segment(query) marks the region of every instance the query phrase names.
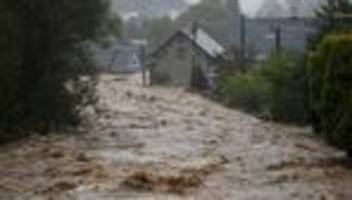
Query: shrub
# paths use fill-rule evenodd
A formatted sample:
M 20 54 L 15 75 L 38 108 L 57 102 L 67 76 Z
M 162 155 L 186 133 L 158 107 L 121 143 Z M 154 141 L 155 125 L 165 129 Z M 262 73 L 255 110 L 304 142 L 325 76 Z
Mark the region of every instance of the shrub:
M 308 114 L 307 79 L 306 67 L 301 56 L 292 52 L 288 53 L 276 54 L 272 55 L 261 70 L 261 73 L 270 85 L 269 94 L 269 110 L 273 120 L 299 124 L 303 124 L 307 123 Z
M 327 141 L 348 152 L 351 157 L 352 155 L 352 52 L 352 33 L 332 35 L 325 38 L 316 51 L 310 58 L 310 96 L 312 111 L 316 119 L 313 125 L 327 140 Z
M 300 55 L 292 53 L 291 54 L 284 53 L 280 54 L 273 54 L 267 61 L 261 69 L 257 70 L 252 70 L 246 73 L 236 75 L 226 76 L 223 78 L 217 91 L 217 95 L 221 97 L 223 102 L 228 106 L 238 108 L 246 112 L 270 118 L 272 120 L 305 125 L 308 121 L 308 116 L 309 112 L 308 107 L 308 92 L 306 66 L 302 60 Z
M 246 73 L 235 75 L 225 77 L 221 82 L 217 92 L 221 96 L 222 100 L 227 106 L 232 107 L 238 108 L 246 112 L 257 114 L 265 113 L 267 105 L 267 101 L 268 93 L 269 86 L 267 82 L 260 74 L 253 72 L 249 73 Z

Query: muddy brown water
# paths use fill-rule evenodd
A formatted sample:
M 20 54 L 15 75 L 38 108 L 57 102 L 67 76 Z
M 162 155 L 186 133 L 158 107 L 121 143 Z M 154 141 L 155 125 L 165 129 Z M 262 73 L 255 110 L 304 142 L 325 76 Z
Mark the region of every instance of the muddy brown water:
M 0 200 L 113 200 L 118 199 L 127 200 L 131 199 L 152 200 L 156 199 L 175 200 L 287 200 L 293 199 L 302 200 L 345 200 L 352 199 L 352 171 L 348 166 L 342 153 L 324 144 L 307 129 L 265 122 L 243 113 L 225 108 L 194 94 L 190 94 L 179 88 L 141 88 L 138 75 L 126 77 L 107 75 L 103 75 L 100 79 L 98 90 L 100 97 L 99 105 L 94 109 L 87 109 L 89 127 L 80 129 L 79 133 L 65 135 L 61 134 L 44 137 L 35 137 L 3 147 L 0 153 Z

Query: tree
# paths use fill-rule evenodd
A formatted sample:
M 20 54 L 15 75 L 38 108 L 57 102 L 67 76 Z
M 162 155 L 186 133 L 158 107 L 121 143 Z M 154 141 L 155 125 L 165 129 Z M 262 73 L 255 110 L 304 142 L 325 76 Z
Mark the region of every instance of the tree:
M 19 85 L 19 81 L 20 71 L 18 65 L 19 53 L 16 47 L 18 46 L 18 31 L 15 25 L 17 20 L 13 12 L 9 11 L 4 5 L 0 3 L 0 22 L 1 26 L 0 33 L 0 114 L 1 112 L 0 119 L 1 123 L 0 126 L 0 140 L 8 136 L 1 131 L 2 129 L 8 129 L 8 125 L 15 122 L 16 109 L 16 101 L 18 98 Z
M 350 14 L 352 8 L 352 4 L 350 0 L 325 0 L 325 1 L 317 11 L 316 14 L 321 23 L 320 29 L 326 31 L 340 29 L 342 25 L 338 22 L 341 15 L 346 14 Z
M 169 17 L 165 16 L 165 17 L 149 19 L 146 23 L 146 28 L 144 36 L 145 35 L 148 39 L 152 50 L 158 46 L 163 42 L 175 31 L 176 31 L 175 27 L 173 25 L 174 21 Z
M 321 5 L 319 9 L 315 13 L 317 19 L 319 23 L 318 31 L 314 34 L 309 43 L 309 50 L 313 52 L 317 50 L 324 38 L 331 34 L 335 34 L 344 32 L 349 30 L 347 24 L 343 22 L 341 17 L 345 14 L 349 14 L 350 10 L 352 10 L 352 2 L 349 0 L 324 0 Z M 310 119 L 311 123 L 312 123 L 316 133 L 320 133 L 322 130 L 322 123 L 318 112 L 316 112 L 315 105 L 310 105 L 311 110 Z M 314 82 L 318 79 L 321 79 L 321 73 L 317 73 L 310 76 L 309 79 Z M 316 92 L 319 88 L 315 88 L 310 90 L 311 96 L 315 96 Z M 324 65 L 324 62 L 319 64 Z
M 349 29 L 342 16 L 346 14 L 351 14 L 352 6 L 352 2 L 349 0 L 324 0 L 320 7 L 316 11 L 315 15 L 318 20 L 319 25 L 317 33 L 313 37 L 310 43 L 311 48 L 315 48 L 323 39 L 326 36 L 332 33 L 336 33 L 343 32 Z
M 0 1 L 0 8 L 5 11 L 0 13 L 0 21 L 6 21 L 0 35 L 6 35 L 0 39 L 0 57 L 5 57 L 8 62 L 1 62 L 1 77 L 7 77 L 13 73 L 12 80 L 6 83 L 6 87 L 13 88 L 10 93 L 6 93 L 12 98 L 10 107 L 3 103 L 0 107 L 10 109 L 9 113 L 1 113 L 0 121 L 1 127 L 6 127 L 6 131 L 13 128 L 24 130 L 37 131 L 45 133 L 52 129 L 60 129 L 72 125 L 77 125 L 80 120 L 79 114 L 81 109 L 94 98 L 94 83 L 92 78 L 95 72 L 94 67 L 91 63 L 88 48 L 90 42 L 96 41 L 110 31 L 108 24 L 112 19 L 108 12 L 109 4 L 108 0 L 62 0 L 58 1 L 52 0 L 20 0 L 16 1 L 8 0 Z M 10 114 L 15 115 L 16 120 L 9 122 Z M 13 49 L 13 55 L 7 55 L 8 48 Z M 14 44 L 5 43 L 9 36 Z

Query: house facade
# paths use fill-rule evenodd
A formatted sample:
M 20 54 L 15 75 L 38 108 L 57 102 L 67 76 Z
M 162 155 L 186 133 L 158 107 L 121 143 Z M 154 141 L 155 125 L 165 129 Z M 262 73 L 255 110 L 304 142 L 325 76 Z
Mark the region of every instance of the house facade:
M 152 84 L 164 84 L 176 86 L 190 86 L 191 82 L 192 70 L 195 66 L 199 67 L 209 80 L 215 73 L 217 69 L 221 65 L 221 61 L 223 60 L 222 56 L 225 52 L 225 49 L 202 29 L 198 28 L 193 34 L 189 29 L 185 29 L 178 31 L 165 42 L 152 54 L 153 66 L 151 70 L 151 80 Z

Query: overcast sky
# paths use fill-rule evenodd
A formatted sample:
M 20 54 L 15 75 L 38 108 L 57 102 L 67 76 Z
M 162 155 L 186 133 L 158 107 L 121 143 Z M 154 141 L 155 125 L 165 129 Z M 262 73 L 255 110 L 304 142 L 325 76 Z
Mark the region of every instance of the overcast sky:
M 241 4 L 243 11 L 247 14 L 251 15 L 255 14 L 256 11 L 261 4 L 262 2 L 262 0 L 241 0 Z
M 263 0 L 240 0 L 242 8 L 243 11 L 247 14 L 251 15 L 255 14 L 256 11 L 261 4 Z M 185 0 L 188 1 L 190 3 L 196 3 L 200 1 L 201 0 Z

